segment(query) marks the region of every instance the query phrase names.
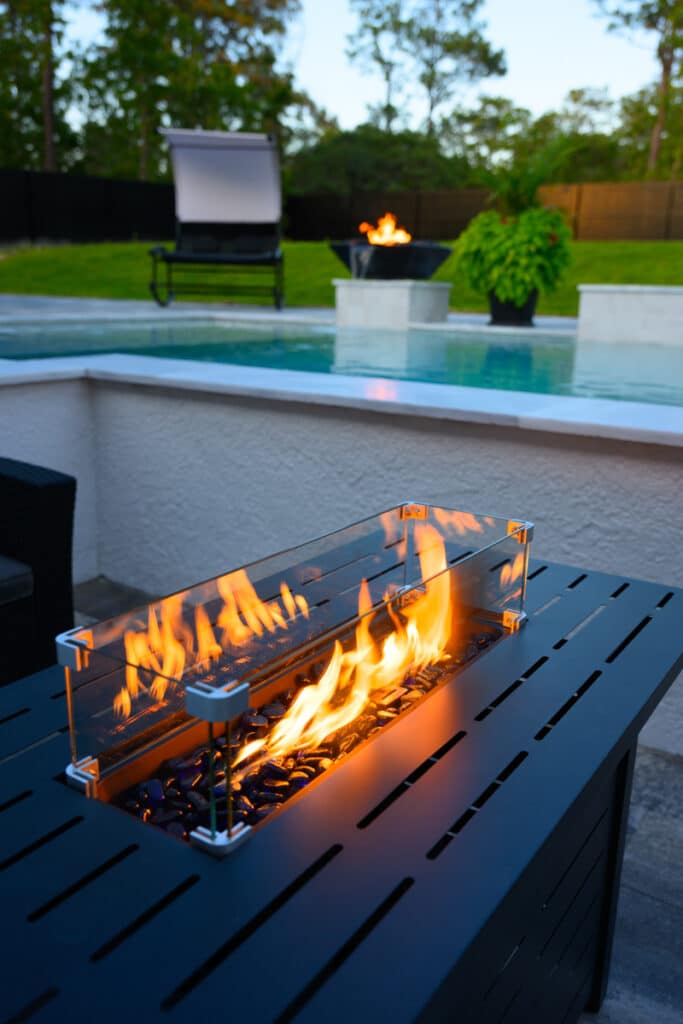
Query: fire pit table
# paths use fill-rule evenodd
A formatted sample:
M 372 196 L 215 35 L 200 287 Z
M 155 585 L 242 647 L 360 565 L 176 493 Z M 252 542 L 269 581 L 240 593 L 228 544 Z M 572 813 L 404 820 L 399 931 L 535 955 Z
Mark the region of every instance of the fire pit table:
M 225 860 L 216 859 L 98 799 L 89 799 L 65 783 L 68 730 L 62 672 L 53 668 L 0 690 L 0 882 L 3 913 L 3 1020 L 210 1020 L 222 1015 L 257 1021 L 358 1021 L 573 1022 L 585 1007 L 598 1009 L 606 987 L 637 735 L 682 664 L 683 591 L 537 560 L 529 562 L 526 589 L 527 624 L 490 644 L 388 728 L 380 731 L 260 826 Z

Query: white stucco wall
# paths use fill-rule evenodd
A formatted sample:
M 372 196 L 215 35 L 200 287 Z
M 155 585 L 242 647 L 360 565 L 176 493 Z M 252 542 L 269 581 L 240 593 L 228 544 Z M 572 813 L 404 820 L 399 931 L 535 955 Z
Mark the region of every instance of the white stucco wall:
M 683 287 L 676 286 L 620 285 L 578 285 L 580 296 L 578 324 L 578 340 L 614 343 L 622 346 L 626 343 L 664 343 L 668 345 L 683 345 Z
M 390 411 L 382 412 L 222 393 L 203 383 L 181 387 L 170 371 L 159 387 L 110 379 L 102 371 L 97 379 L 4 382 L 0 390 L 0 452 L 75 474 L 78 480 L 74 549 L 74 578 L 79 581 L 100 573 L 151 592 L 165 593 L 342 526 L 412 497 L 478 511 L 533 519 L 537 527 L 532 549 L 537 556 L 683 586 L 683 449 L 669 443 L 658 444 L 558 433 L 536 427 L 465 422 Z
M 78 582 L 97 576 L 97 522 L 96 451 L 92 410 L 93 398 L 90 381 L 80 380 L 20 383 L 15 386 L 0 388 L 0 455 L 38 464 L 73 475 L 78 480 L 74 528 L 74 581 Z
M 533 547 L 535 555 L 621 574 L 683 585 L 683 461 L 680 449 L 364 412 L 188 392 L 99 384 L 97 405 L 98 471 L 100 502 L 99 568 L 108 576 L 161 594 L 336 528 L 405 499 L 416 498 L 477 511 L 530 518 L 537 524 Z

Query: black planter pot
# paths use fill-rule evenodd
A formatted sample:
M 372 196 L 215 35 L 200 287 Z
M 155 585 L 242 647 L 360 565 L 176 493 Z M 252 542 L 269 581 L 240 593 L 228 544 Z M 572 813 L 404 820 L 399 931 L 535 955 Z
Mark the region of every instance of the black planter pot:
M 492 291 L 488 295 L 491 319 L 488 324 L 500 326 L 534 326 L 533 319 L 538 297 L 538 290 L 534 289 L 529 295 L 523 306 L 519 307 L 508 301 L 504 302 L 500 301 Z

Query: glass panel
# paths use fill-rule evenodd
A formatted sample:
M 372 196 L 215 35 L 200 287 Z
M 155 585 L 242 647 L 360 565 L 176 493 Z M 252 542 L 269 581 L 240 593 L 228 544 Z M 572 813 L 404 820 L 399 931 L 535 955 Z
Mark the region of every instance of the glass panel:
M 378 668 L 387 638 L 393 631 L 394 683 L 399 684 L 411 661 L 433 665 L 443 653 L 458 658 L 458 624 L 478 618 L 514 630 L 522 618 L 528 546 L 524 523 L 420 504 L 405 504 L 327 536 L 194 586 L 135 612 L 71 633 L 71 640 L 81 648 L 80 668 L 68 672 L 73 759 L 97 758 L 101 779 L 143 753 L 188 730 L 184 749 L 202 744 L 207 757 L 213 743 L 216 772 L 225 771 L 226 725 L 220 721 L 196 738 L 185 708 L 186 687 L 201 682 L 208 691 L 223 691 L 227 685 L 248 684 L 251 713 L 274 700 L 283 688 L 296 689 L 297 673 L 309 671 L 332 686 L 328 672 L 354 679 L 353 690 L 378 689 Z M 228 821 L 226 780 L 205 780 L 211 820 L 220 831 Z M 262 739 L 260 725 L 245 729 L 241 717 L 234 722 L 237 745 Z M 235 805 L 232 820 L 240 818 Z

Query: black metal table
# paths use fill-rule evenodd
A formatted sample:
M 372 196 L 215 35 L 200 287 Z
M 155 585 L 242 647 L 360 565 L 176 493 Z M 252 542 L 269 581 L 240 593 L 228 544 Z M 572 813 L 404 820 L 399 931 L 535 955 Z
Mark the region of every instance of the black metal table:
M 637 734 L 683 664 L 683 591 L 535 561 L 529 574 L 527 627 L 496 646 L 314 785 L 221 863 L 102 803 L 87 800 L 60 781 L 69 754 L 62 677 L 54 668 L 0 690 L 0 906 L 2 910 L 0 1021 L 61 1021 L 73 1019 L 182 1021 L 242 1017 L 256 1021 L 445 1020 L 488 1022 L 573 1022 L 584 1007 L 598 1008 L 606 985 Z

